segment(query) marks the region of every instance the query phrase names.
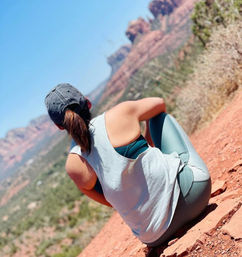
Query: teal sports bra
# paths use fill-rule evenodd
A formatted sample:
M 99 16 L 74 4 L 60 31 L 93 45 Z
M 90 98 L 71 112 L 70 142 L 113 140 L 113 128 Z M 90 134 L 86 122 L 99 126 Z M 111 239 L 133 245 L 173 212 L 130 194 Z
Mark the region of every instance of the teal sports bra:
M 125 157 L 132 159 L 136 159 L 140 153 L 144 152 L 148 147 L 148 145 L 145 139 L 141 134 L 140 137 L 133 142 L 127 145 L 119 147 L 114 148 L 119 154 Z
M 119 147 L 114 148 L 119 154 L 125 157 L 132 159 L 136 159 L 138 156 L 140 154 L 145 151 L 148 147 L 147 141 L 145 139 L 141 134 L 140 137 L 133 142 L 127 145 Z M 103 191 L 100 183 L 98 179 L 94 187 L 94 190 L 101 194 L 103 194 Z

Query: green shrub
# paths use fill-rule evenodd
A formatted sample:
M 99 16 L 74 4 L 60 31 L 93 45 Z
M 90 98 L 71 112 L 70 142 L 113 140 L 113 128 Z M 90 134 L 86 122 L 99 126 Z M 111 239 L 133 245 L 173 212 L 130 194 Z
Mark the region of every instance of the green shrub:
M 236 22 L 235 24 L 230 24 L 225 28 L 221 26 L 212 32 L 211 40 L 207 47 L 206 51 L 200 57 L 198 62 L 194 68 L 194 73 L 191 78 L 187 83 L 187 87 L 180 93 L 176 100 L 176 105 L 175 114 L 186 131 L 190 133 L 199 128 L 206 122 L 211 120 L 218 112 L 228 99 L 230 99 L 234 92 L 242 87 L 242 62 L 241 49 L 242 45 L 241 41 L 242 35 L 242 26 L 240 22 Z
M 39 245 L 35 252 L 36 256 L 44 255 L 47 248 L 48 248 L 54 244 L 55 243 L 51 240 L 47 240 L 49 241 L 42 241 Z
M 197 36 L 204 46 L 205 46 L 209 39 L 212 33 L 212 29 L 218 25 L 222 24 L 225 27 L 232 22 L 240 18 L 240 13 L 242 10 L 242 0 L 204 0 L 196 3 L 191 19 L 192 18 L 193 23 L 192 30 L 195 36 Z
M 18 248 L 15 244 L 11 243 L 10 246 L 10 250 L 9 253 L 11 257 L 13 255 L 17 252 Z
M 62 253 L 57 253 L 51 256 L 54 257 L 75 257 L 79 255 L 82 250 L 83 249 L 79 246 L 76 245 L 72 246 L 68 246 L 64 247 L 64 248 Z
M 72 215 L 68 215 L 68 225 L 72 228 L 77 224 L 78 220 L 76 216 Z

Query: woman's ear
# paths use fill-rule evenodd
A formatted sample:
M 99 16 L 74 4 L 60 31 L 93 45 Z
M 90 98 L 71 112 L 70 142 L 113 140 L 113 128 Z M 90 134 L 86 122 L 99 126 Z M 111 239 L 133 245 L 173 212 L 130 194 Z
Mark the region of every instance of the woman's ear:
M 89 109 L 91 109 L 92 105 L 92 104 L 89 99 L 85 98 L 87 99 L 87 104 Z
M 57 125 L 56 123 L 56 125 L 60 130 L 64 130 L 64 127 L 60 126 L 62 125 Z

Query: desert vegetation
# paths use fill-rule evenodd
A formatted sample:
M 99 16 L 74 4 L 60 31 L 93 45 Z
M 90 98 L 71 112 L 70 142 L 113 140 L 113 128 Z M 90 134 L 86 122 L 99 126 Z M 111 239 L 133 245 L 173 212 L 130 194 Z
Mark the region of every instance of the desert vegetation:
M 231 97 L 235 91 L 241 88 L 242 80 L 242 64 L 241 51 L 242 25 L 240 21 L 230 24 L 226 27 L 221 26 L 214 31 L 211 36 L 210 41 L 206 46 L 206 49 L 203 54 L 199 57 L 198 61 L 194 67 L 193 73 L 191 77 L 187 82 L 186 88 L 181 91 L 176 100 L 176 107 L 174 112 L 181 122 L 184 128 L 190 133 L 214 117 L 221 108 Z
M 193 71 L 193 67 L 198 57 L 203 50 L 203 48 L 200 42 L 192 36 L 182 47 L 178 49 L 174 52 L 168 52 L 164 55 L 155 58 L 146 64 L 133 75 L 130 80 L 127 88 L 121 100 L 130 99 L 138 99 L 143 97 L 152 96 L 162 96 L 166 101 L 168 108 L 168 112 L 170 112 L 174 109 L 176 96 L 186 84 L 186 82 Z
M 192 30 L 195 36 L 198 37 L 204 46 L 209 42 L 210 37 L 213 33 L 215 27 L 219 25 L 226 27 L 230 24 L 235 22 L 235 21 L 240 19 L 242 5 L 241 0 L 207 0 L 205 1 L 201 1 L 196 4 L 194 10 L 192 17 L 191 16 L 193 23 Z
M 68 149 L 69 139 L 66 137 L 48 153 L 35 161 L 28 170 L 25 170 L 25 175 L 31 182 L 16 195 L 2 208 L 0 208 L 1 229 L 0 238 L 0 250 L 1 256 L 14 256 L 15 253 L 22 252 L 22 256 L 51 256 L 60 257 L 67 256 L 74 257 L 80 252 L 110 216 L 113 211 L 109 208 L 92 202 L 77 189 L 73 182 L 69 178 L 64 169 L 65 161 Z M 25 248 L 29 248 L 29 252 L 24 251 Z M 31 248 L 29 244 L 33 245 Z
M 173 114 L 179 121 L 187 132 L 191 133 L 213 118 L 227 101 L 234 95 L 233 93 L 241 87 L 242 62 L 241 55 L 242 44 L 241 40 L 242 36 L 241 22 L 242 4 L 241 0 L 233 1 L 227 0 L 207 1 L 201 1 L 196 4 L 191 18 L 193 22 L 192 28 L 193 34 L 189 40 L 179 49 L 175 52 L 170 53 L 168 50 L 166 54 L 154 59 L 147 63 L 132 76 L 126 91 L 121 100 L 128 99 L 137 99 L 147 96 L 160 96 L 165 98 L 169 112 Z
M 198 60 L 194 65 L 192 75 L 187 81 L 185 87 L 176 98 L 176 106 L 174 110 L 174 114 L 180 121 L 188 133 L 191 133 L 215 116 L 221 108 L 233 95 L 233 93 L 241 87 L 242 79 L 241 75 L 242 67 L 242 61 L 241 54 L 242 44 L 241 40 L 242 36 L 242 22 L 241 18 L 242 10 L 242 4 L 241 0 L 235 1 L 227 0 L 207 1 L 197 2 L 192 16 L 193 24 L 192 30 L 194 34 L 200 41 L 205 48 L 203 54 L 199 56 Z

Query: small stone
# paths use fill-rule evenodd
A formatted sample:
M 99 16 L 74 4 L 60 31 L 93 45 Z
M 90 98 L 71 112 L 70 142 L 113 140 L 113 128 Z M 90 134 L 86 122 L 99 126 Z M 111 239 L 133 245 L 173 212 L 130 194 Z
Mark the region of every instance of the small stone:
M 226 181 L 216 180 L 215 183 L 212 184 L 212 190 L 211 197 L 214 197 L 221 194 L 227 189 L 227 185 Z
M 176 239 L 171 240 L 168 242 L 168 246 L 170 246 L 174 244 L 176 241 L 177 243 L 178 238 L 174 238 Z
M 232 165 L 232 169 L 231 167 L 228 172 L 230 173 L 231 172 L 236 172 L 239 167 L 242 166 L 242 160 L 237 160 L 239 161 L 235 162 L 233 166 Z
M 202 245 L 203 245 L 203 242 L 202 241 L 198 239 L 196 242 Z
M 223 233 L 221 236 L 224 241 L 230 240 L 231 238 L 228 234 L 224 233 L 226 234 Z

